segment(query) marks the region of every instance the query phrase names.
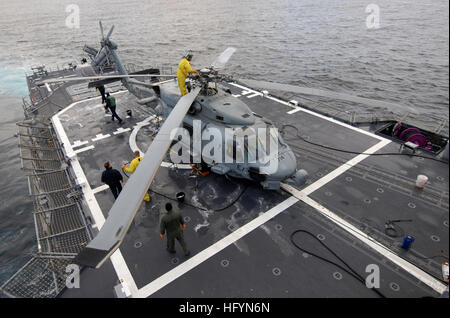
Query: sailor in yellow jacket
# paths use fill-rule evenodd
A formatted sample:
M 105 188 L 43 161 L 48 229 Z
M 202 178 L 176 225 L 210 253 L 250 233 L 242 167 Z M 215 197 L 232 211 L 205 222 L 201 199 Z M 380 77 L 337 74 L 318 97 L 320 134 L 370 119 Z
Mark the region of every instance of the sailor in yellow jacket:
M 137 149 L 134 153 L 135 158 L 131 161 L 129 168 L 124 165 L 122 165 L 122 169 L 126 172 L 129 173 L 133 173 L 136 169 L 140 162 L 141 162 L 142 158 L 140 155 L 140 153 Z M 150 202 L 150 198 L 147 192 L 144 198 L 145 201 Z
M 198 71 L 195 70 L 191 68 L 190 63 L 192 59 L 193 55 L 189 53 L 180 61 L 177 72 L 177 79 L 180 90 L 181 96 L 183 96 L 187 94 L 186 86 L 185 82 L 187 77 L 189 73 L 194 73 L 198 74 Z

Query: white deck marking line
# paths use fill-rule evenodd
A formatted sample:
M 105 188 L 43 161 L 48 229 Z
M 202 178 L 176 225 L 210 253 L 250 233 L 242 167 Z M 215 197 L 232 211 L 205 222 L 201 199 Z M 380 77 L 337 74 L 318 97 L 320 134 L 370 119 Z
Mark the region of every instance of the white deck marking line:
M 71 162 L 72 168 L 78 181 L 81 180 L 83 194 L 95 223 L 95 226 L 100 230 L 104 223 L 105 219 L 102 211 L 88 182 L 80 163 L 75 157 Z M 120 281 L 125 283 L 128 286 L 133 297 L 138 296 L 138 289 L 133 277 L 121 253 L 120 249 L 117 249 L 111 257 L 110 259 L 117 275 Z M 91 100 L 100 98 L 99 96 L 94 98 L 73 103 L 52 117 L 52 121 L 59 140 L 64 146 L 66 154 L 73 152 L 73 150 L 70 145 L 70 142 L 62 125 L 58 116 L 77 104 Z M 112 94 L 118 94 L 126 91 L 121 91 Z
M 78 154 L 79 153 L 90 150 L 96 148 L 92 145 L 90 146 L 89 146 L 75 150 L 74 149 L 74 153 Z
M 59 116 L 60 116 L 73 107 L 81 103 L 85 103 L 96 99 L 101 99 L 101 96 L 97 96 L 99 97 L 94 97 L 75 102 L 71 104 L 65 108 L 55 115 L 54 116 L 58 115 Z M 110 94 L 112 95 L 116 95 L 128 92 L 127 90 L 123 90 Z
M 143 151 L 137 146 L 136 139 L 137 134 L 141 128 L 147 125 L 149 125 L 149 122 L 153 120 L 155 117 L 155 115 L 153 115 L 138 123 L 133 127 L 133 131 L 131 133 L 129 137 L 129 144 L 132 151 L 133 153 L 137 150 L 140 152 L 142 157 L 144 156 L 145 152 L 146 151 Z M 162 163 L 161 161 L 161 167 L 183 169 L 192 169 L 191 165 L 185 164 L 176 164 L 163 161 Z
M 375 138 L 379 140 L 387 140 L 387 139 L 381 136 L 379 136 L 371 132 L 363 130 L 363 129 L 350 125 L 336 119 L 320 114 L 316 113 L 312 111 L 301 107 L 295 106 L 290 105 L 290 104 L 270 96 L 266 96 L 266 98 L 270 99 L 282 104 L 292 107 L 300 108 L 300 111 L 325 120 L 349 129 L 371 137 Z
M 173 269 L 167 272 L 140 289 L 138 296 L 141 297 L 148 297 L 156 292 L 187 272 L 196 267 L 208 259 L 232 244 L 268 221 L 291 206 L 299 201 L 296 197 L 290 197 L 265 213 L 246 224 L 212 245 L 187 260 Z
M 202 251 L 163 275 L 156 279 L 139 290 L 139 297 L 148 297 L 174 280 L 200 264 L 252 231 L 265 223 L 300 200 L 294 196 L 287 199 L 263 214 L 248 223 L 206 249 Z M 370 155 L 359 155 L 344 164 L 312 184 L 305 189 L 305 195 L 310 193 L 318 189 L 369 156 Z M 391 140 L 386 140 L 378 143 L 364 152 L 366 153 L 373 153 L 388 144 Z
M 391 250 L 375 240 L 351 224 L 309 197 L 304 191 L 300 191 L 288 185 L 283 184 L 282 187 L 288 192 L 303 202 L 316 209 L 321 214 L 352 235 L 383 256 L 391 261 L 422 282 L 441 294 L 445 291 L 446 286 L 438 280 L 406 260 L 400 257 Z
M 83 111 L 91 113 L 90 112 L 93 110 L 97 108 L 104 107 L 104 105 L 102 104 L 97 104 L 95 105 L 94 105 L 91 107 L 88 106 L 83 109 Z
M 88 141 L 83 141 L 83 142 L 79 140 L 77 140 L 70 146 L 73 148 L 79 147 L 88 143 Z
M 108 138 L 109 137 L 112 135 L 108 134 L 104 135 L 102 134 L 97 134 L 95 139 L 94 137 L 92 140 L 93 142 Z
M 48 92 L 50 92 L 51 94 L 52 91 L 48 83 L 45 83 L 45 87 L 47 88 Z
M 294 109 L 286 113 L 288 114 L 292 114 L 302 110 L 300 107 L 298 107 Z
M 363 160 L 368 157 L 372 154 L 381 149 L 392 141 L 386 139 L 386 140 L 381 141 L 376 144 L 363 152 L 366 154 L 361 154 L 351 159 L 334 170 L 312 184 L 301 191 L 307 195 L 308 195 L 320 188 L 327 183 L 331 181 L 348 170 L 356 165 Z
M 125 128 L 125 129 L 121 127 L 120 127 L 114 132 L 112 133 L 115 135 L 116 135 L 132 130 L 129 128 Z
M 103 185 L 102 185 L 92 190 L 94 194 L 101 192 L 105 190 L 109 189 L 109 186 L 105 184 Z
M 232 94 L 233 97 L 237 98 L 241 96 L 240 94 Z
M 246 95 L 250 94 L 252 91 L 243 87 L 244 90 L 241 92 L 241 95 L 245 96 Z M 255 92 L 254 90 L 253 92 Z
M 307 109 L 296 106 L 293 105 L 283 101 L 271 96 L 264 96 L 264 97 L 282 104 L 294 109 L 300 108 L 300 112 L 301 111 L 328 121 L 333 123 L 361 133 L 372 137 L 381 140 L 387 140 L 386 138 L 379 136 L 375 134 L 345 123 L 327 116 L 319 114 Z M 230 85 L 253 92 L 257 93 L 257 91 L 253 90 L 241 85 L 234 83 L 230 83 Z
M 139 150 L 141 154 L 145 154 L 138 148 L 136 141 L 136 138 L 137 134 L 140 129 L 141 128 L 147 125 L 149 125 L 149 122 L 156 116 L 154 115 L 151 116 L 140 122 L 136 123 L 136 125 L 134 126 L 132 131 L 129 137 L 129 144 L 132 151 L 133 152 L 137 150 Z
M 262 93 L 254 93 L 248 96 L 245 97 L 249 98 L 252 98 L 258 96 L 262 96 Z

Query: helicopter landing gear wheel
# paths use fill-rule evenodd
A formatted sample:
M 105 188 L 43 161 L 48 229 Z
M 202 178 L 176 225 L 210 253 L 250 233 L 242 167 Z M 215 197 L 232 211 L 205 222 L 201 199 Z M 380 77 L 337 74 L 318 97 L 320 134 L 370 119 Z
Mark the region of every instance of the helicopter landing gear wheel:
M 193 104 L 189 109 L 188 112 L 188 114 L 193 115 L 194 115 L 198 112 L 197 111 L 194 106 Z
M 190 115 L 194 115 L 198 113 L 202 110 L 202 108 L 201 104 L 200 104 L 196 102 L 193 104 L 192 104 L 188 111 L 188 112 Z

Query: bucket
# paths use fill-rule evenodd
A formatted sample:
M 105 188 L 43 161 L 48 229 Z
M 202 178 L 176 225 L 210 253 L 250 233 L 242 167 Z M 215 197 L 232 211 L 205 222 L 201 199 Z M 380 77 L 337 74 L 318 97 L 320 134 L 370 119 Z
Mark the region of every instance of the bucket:
M 406 236 L 405 236 L 402 244 L 401 247 L 402 248 L 406 250 L 408 250 L 413 242 L 414 242 L 415 238 L 409 235 L 408 235 Z
M 184 202 L 185 194 L 184 192 L 180 192 L 176 194 L 176 197 L 179 203 L 180 201 L 180 203 Z
M 418 175 L 417 178 L 416 183 L 416 187 L 418 188 L 422 188 L 420 189 L 424 188 L 428 181 L 428 177 L 424 175 Z

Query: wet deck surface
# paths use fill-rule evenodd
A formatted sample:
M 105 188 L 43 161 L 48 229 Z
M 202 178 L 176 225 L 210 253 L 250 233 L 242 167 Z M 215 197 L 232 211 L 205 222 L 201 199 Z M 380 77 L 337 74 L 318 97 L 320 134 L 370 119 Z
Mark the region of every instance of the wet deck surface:
M 364 245 L 339 227 L 317 214 L 313 208 L 301 202 L 297 202 L 264 224 L 225 248 L 205 259 L 181 276 L 151 293 L 150 297 L 379 297 L 341 269 L 296 249 L 290 241 L 290 234 L 297 229 L 307 230 L 317 236 L 362 276 L 366 276 L 365 269 L 368 264 L 378 264 L 381 272 L 381 292 L 388 297 L 406 297 L 439 296 L 436 292 Z M 310 197 L 372 236 L 416 265 L 440 279 L 440 258 L 426 258 L 438 254 L 440 250 L 448 251 L 448 166 L 435 162 L 402 156 L 374 156 L 366 159 L 313 192 Z M 159 221 L 165 203 L 179 191 L 186 192 L 186 204 L 178 205 L 187 223 L 185 238 L 191 250 L 191 258 L 290 197 L 287 193 L 280 191 L 264 191 L 259 185 L 243 180 L 230 179 L 212 174 L 206 177 L 193 176 L 190 170 L 160 168 L 151 189 L 151 202 L 143 203 L 120 249 L 138 290 L 187 261 L 178 244 L 176 254 L 166 253 L 164 240 L 159 238 Z M 95 147 L 78 153 L 78 158 L 92 189 L 101 186 L 100 178 L 106 159 L 119 171 L 123 162 L 132 160 L 132 151 L 128 142 L 133 128 L 151 114 L 145 107 L 135 103 L 135 98 L 127 93 L 116 94 L 118 114 L 125 120 L 122 125 L 111 121 L 111 117 L 105 114 L 99 98 L 81 103 L 67 111 L 61 119 L 70 143 L 89 141 L 73 149 Z M 293 108 L 259 96 L 240 96 L 254 111 L 274 121 L 279 128 L 283 122 L 292 124 L 300 129 L 301 135 L 317 143 L 358 152 L 363 152 L 378 143 L 379 139 L 300 111 L 287 115 Z M 354 157 L 354 154 L 334 152 L 302 142 L 287 129 L 285 139 L 297 155 L 299 168 L 306 169 L 310 175 L 307 187 Z M 81 289 L 64 291 L 61 297 L 114 297 L 113 288 L 119 281 L 109 260 L 100 270 L 84 269 L 81 278 Z M 406 234 L 413 235 L 416 239 L 411 250 L 406 252 L 399 247 L 403 237 L 391 238 L 384 233 L 385 221 L 410 218 L 412 222 L 398 223 Z M 305 249 L 338 262 L 318 241 L 300 232 L 294 240 Z M 150 134 L 157 128 L 155 122 L 138 130 L 136 141 L 140 149 L 146 149 L 151 142 Z M 113 203 L 113 197 L 108 188 L 95 195 L 105 217 Z M 431 183 L 422 191 L 414 189 L 416 174 L 427 174 Z M 391 143 L 378 152 L 398 152 L 399 144 Z M 241 95 L 242 88 L 230 86 L 233 94 Z M 126 109 L 132 109 L 133 117 L 126 118 Z

